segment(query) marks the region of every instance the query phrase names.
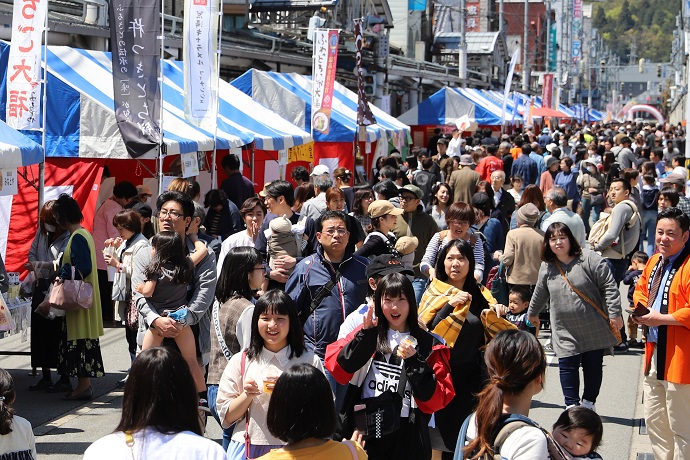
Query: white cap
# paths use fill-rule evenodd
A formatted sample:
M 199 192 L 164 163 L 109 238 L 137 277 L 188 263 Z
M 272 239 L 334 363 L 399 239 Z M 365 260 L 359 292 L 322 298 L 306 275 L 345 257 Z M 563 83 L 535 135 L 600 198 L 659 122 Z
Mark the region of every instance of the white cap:
M 311 176 L 318 176 L 330 173 L 329 168 L 325 165 L 320 164 L 316 166 L 315 166 L 313 170 L 310 175 Z

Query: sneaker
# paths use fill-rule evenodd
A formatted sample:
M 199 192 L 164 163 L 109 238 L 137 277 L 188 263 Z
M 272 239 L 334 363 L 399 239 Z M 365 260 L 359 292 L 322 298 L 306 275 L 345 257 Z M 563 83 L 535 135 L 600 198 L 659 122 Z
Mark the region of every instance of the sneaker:
M 616 352 L 627 352 L 629 348 L 628 344 L 624 342 L 620 344 L 613 347 L 613 350 Z
M 638 349 L 644 349 L 645 347 L 645 343 L 641 341 L 635 340 L 631 340 L 628 344 L 629 348 Z
M 584 399 L 582 399 L 581 404 L 582 407 L 592 410 L 594 412 L 596 412 L 596 408 L 595 403 Z
M 116 384 L 116 388 L 121 389 L 123 389 L 125 386 L 128 379 L 128 375 L 126 375 L 123 379 L 119 380 Z

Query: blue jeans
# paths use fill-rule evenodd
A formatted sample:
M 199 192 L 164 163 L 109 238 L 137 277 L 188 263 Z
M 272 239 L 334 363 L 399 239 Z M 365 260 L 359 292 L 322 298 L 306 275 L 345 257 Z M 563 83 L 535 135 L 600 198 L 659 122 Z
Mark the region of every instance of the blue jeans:
M 586 233 L 589 233 L 591 227 L 590 224 L 590 215 L 592 220 L 592 223 L 596 223 L 599 219 L 600 214 L 602 207 L 601 205 L 597 205 L 593 206 L 591 203 L 591 199 L 587 199 L 583 198 L 581 202 L 582 208 L 582 218 L 585 228 Z
M 658 212 L 655 208 L 652 210 L 641 210 L 642 225 L 641 230 L 641 236 L 639 246 L 639 250 L 641 251 L 645 250 L 643 243 L 646 239 L 647 243 L 646 251 L 647 255 L 651 257 L 655 248 L 655 235 Z
M 599 394 L 603 376 L 603 357 L 604 349 L 600 350 L 595 350 L 564 358 L 559 358 L 559 368 L 560 380 L 566 406 L 573 405 L 579 405 L 580 401 L 580 379 L 579 368 L 582 367 L 583 371 L 584 389 L 582 399 L 595 403 Z
M 344 400 L 348 384 L 343 385 L 339 384 L 326 368 L 324 360 L 322 358 L 322 363 L 324 367 L 324 372 L 335 398 L 336 413 L 338 413 L 342 407 Z
M 422 278 L 415 278 L 412 282 L 413 287 L 415 294 L 417 306 L 419 304 L 428 284 L 428 279 Z
M 209 408 L 213 416 L 221 426 L 221 422 L 217 410 L 216 405 L 218 389 L 218 385 L 207 385 L 207 391 Z M 228 428 L 223 430 L 223 434 L 222 445 L 224 450 L 227 451 L 235 425 L 233 424 Z
M 618 289 L 621 281 L 623 280 L 628 267 L 630 262 L 627 258 L 621 259 L 614 259 L 606 258 L 606 262 L 614 278 L 616 284 L 616 288 Z M 623 343 L 627 342 L 627 336 L 624 325 L 620 330 Z

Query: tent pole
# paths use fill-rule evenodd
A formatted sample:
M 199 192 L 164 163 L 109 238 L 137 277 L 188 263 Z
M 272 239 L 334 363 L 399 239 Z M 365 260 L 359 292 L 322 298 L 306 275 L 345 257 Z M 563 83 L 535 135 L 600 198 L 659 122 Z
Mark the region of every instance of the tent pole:
M 48 11 L 49 5 L 46 5 L 47 10 L 46 11 L 44 23 L 44 36 L 43 59 L 44 64 L 43 83 L 43 95 L 42 100 L 43 104 L 42 121 L 42 139 L 43 159 L 41 163 L 39 163 L 38 204 L 38 210 L 39 218 L 41 209 L 45 200 L 45 172 L 46 150 L 47 140 L 46 142 L 47 118 L 47 89 L 48 67 L 47 54 L 49 25 L 48 18 Z
M 159 175 L 158 180 L 158 190 L 159 196 L 163 191 L 163 160 L 165 155 L 163 121 L 164 99 L 163 95 L 164 87 L 164 42 L 165 38 L 164 21 L 165 0 L 161 0 L 161 17 L 160 44 L 159 73 L 160 102 L 159 113 L 159 126 L 160 134 L 159 153 L 158 157 L 159 159 L 158 171 Z
M 213 149 L 211 169 L 212 188 L 216 188 L 218 186 L 216 162 L 217 158 L 217 143 L 218 121 L 219 110 L 220 68 L 220 57 L 222 53 L 222 38 L 223 24 L 222 20 L 223 14 L 223 0 L 220 0 L 220 2 L 215 4 L 220 6 L 219 11 L 217 11 L 218 18 L 216 24 L 218 24 L 218 38 L 216 54 L 216 95 L 214 103 L 216 105 L 214 113 L 215 113 L 215 123 Z M 242 163 L 242 159 L 240 156 L 240 163 Z

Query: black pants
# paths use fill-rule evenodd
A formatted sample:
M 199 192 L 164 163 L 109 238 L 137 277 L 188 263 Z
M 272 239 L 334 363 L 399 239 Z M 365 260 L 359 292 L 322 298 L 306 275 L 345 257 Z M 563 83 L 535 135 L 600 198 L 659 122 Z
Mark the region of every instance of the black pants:
M 112 300 L 112 294 L 113 282 L 108 280 L 108 274 L 107 270 L 99 270 L 97 271 L 101 304 L 102 318 L 104 322 L 110 322 L 114 321 L 114 304 Z

